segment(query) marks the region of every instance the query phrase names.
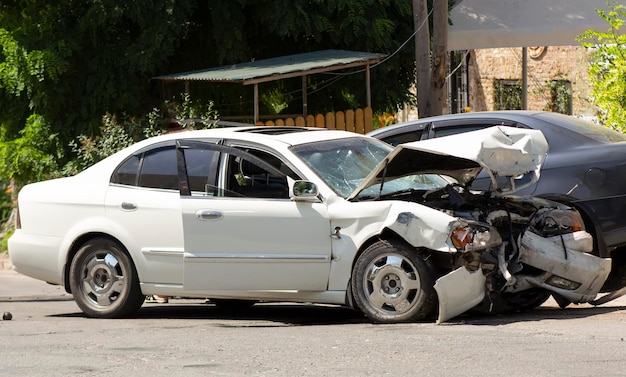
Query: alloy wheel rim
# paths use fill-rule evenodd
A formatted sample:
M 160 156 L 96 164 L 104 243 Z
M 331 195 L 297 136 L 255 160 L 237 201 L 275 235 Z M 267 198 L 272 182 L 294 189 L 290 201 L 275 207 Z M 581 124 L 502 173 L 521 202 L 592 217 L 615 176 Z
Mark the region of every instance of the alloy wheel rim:
M 113 254 L 106 252 L 96 253 L 88 259 L 84 265 L 81 281 L 81 288 L 84 294 L 94 306 L 101 307 L 106 307 L 115 303 L 121 296 L 125 288 L 125 272 L 123 266 Z
M 401 256 L 394 254 L 386 254 L 378 257 L 369 264 L 364 275 L 363 280 L 367 300 L 375 309 L 386 314 L 392 314 L 396 315 L 405 313 L 414 307 L 418 299 L 418 294 L 420 287 L 419 275 L 414 265 L 407 259 Z

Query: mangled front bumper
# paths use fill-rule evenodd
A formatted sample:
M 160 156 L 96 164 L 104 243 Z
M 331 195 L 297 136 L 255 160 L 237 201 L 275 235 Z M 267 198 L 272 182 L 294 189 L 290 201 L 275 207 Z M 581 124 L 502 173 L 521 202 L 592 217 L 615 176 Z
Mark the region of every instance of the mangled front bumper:
M 591 235 L 584 230 L 572 233 L 544 238 L 532 232 L 526 232 L 521 240 L 519 262 L 536 268 L 545 272 L 537 275 L 510 274 L 508 263 L 500 259 L 498 269 L 507 281 L 502 291 L 511 292 L 520 292 L 537 286 L 557 294 L 574 303 L 590 302 L 594 300 L 609 274 L 611 267 L 611 259 L 601 258 L 588 254 L 592 249 L 593 240 Z M 437 323 L 441 323 L 457 316 L 469 310 L 481 302 L 487 293 L 486 279 L 481 269 L 471 272 L 465 267 L 460 267 L 437 280 L 435 287 L 439 300 L 439 312 Z

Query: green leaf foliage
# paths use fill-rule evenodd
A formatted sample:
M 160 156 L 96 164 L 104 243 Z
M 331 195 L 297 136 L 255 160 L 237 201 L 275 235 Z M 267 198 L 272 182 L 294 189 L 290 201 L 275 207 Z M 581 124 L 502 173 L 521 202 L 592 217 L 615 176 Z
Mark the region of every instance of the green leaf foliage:
M 592 89 L 591 96 L 596 106 L 600 109 L 599 118 L 604 124 L 619 131 L 626 132 L 626 34 L 620 34 L 620 30 L 626 21 L 626 6 L 613 2 L 608 11 L 598 10 L 598 14 L 608 23 L 608 31 L 600 31 L 590 30 L 579 37 L 579 42 L 590 51 L 590 65 L 589 72 Z
M 19 137 L 12 140 L 0 143 L 0 176 L 13 178 L 16 186 L 20 187 L 27 183 L 51 177 L 51 172 L 59 171 L 58 161 L 62 160 L 63 152 L 56 134 L 52 132 L 44 117 L 35 114 L 29 117 L 23 130 L 19 131 Z

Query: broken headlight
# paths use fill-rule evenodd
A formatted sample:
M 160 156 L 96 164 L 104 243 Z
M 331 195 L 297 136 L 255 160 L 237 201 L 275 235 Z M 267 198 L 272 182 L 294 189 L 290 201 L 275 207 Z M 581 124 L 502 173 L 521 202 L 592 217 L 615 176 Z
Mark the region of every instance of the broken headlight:
M 450 234 L 450 240 L 456 249 L 461 252 L 465 252 L 482 250 L 498 246 L 503 242 L 499 233 L 494 227 L 481 223 L 459 221 L 452 224 Z
M 554 236 L 564 234 L 572 233 L 585 230 L 584 223 L 581 216 L 577 210 L 573 209 L 559 209 L 545 208 L 538 211 L 535 215 L 532 222 L 532 228 L 536 234 L 546 237 Z

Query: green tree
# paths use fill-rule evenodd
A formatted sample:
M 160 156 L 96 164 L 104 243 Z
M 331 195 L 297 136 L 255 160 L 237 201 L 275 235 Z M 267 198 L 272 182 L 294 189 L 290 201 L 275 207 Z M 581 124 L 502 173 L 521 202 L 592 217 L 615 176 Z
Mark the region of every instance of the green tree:
M 144 114 L 159 103 L 160 94 L 151 78 L 157 75 L 205 68 L 322 49 L 347 49 L 392 54 L 413 33 L 411 1 L 407 0 L 335 0 L 326 2 L 303 0 L 216 0 L 208 2 L 196 0 L 137 1 L 101 0 L 46 2 L 39 0 L 6 0 L 0 6 L 0 107 L 11 110 L 0 113 L 0 125 L 8 130 L 7 137 L 16 136 L 29 114 L 36 113 L 45 117 L 62 140 L 70 140 L 85 130 L 97 130 L 104 113 Z M 394 110 L 401 103 L 412 100 L 409 90 L 414 78 L 413 52 L 409 44 L 372 71 L 374 108 Z M 361 73 L 349 75 L 314 75 L 308 78 L 310 111 L 342 110 L 353 105 L 363 106 L 365 87 Z M 213 100 L 221 114 L 228 115 L 251 111 L 252 95 L 250 88 L 232 84 L 202 84 L 192 88 L 193 95 Z M 262 89 L 270 93 L 276 88 L 289 94 L 284 112 L 300 112 L 300 81 L 295 79 L 281 83 L 264 84 Z M 179 94 L 180 87 L 165 88 Z
M 27 183 L 51 177 L 50 173 L 61 170 L 57 162 L 63 159 L 63 151 L 56 134 L 52 133 L 50 126 L 42 116 L 35 114 L 29 117 L 24 128 L 19 133 L 19 137 L 7 142 L 0 143 L 0 176 L 12 179 L 16 189 Z
M 146 138 L 160 135 L 170 131 L 173 125 L 177 129 L 204 129 L 216 126 L 217 113 L 213 108 L 213 102 L 206 104 L 194 103 L 188 94 L 181 94 L 179 99 L 167 100 L 163 107 L 167 109 L 165 117 L 157 107 L 149 113 L 140 117 L 132 117 L 124 114 L 120 116 L 106 113 L 102 120 L 102 125 L 98 134 L 82 134 L 69 143 L 77 157 L 63 167 L 64 176 L 75 174 L 130 145 Z
M 125 111 L 139 113 L 151 103 L 150 79 L 175 51 L 188 29 L 188 21 L 196 2 L 169 0 L 159 2 L 104 0 L 74 1 L 6 0 L 0 6 L 0 107 L 4 110 L 0 115 L 0 126 L 3 130 L 4 141 L 10 141 L 24 126 L 27 118 L 33 114 L 40 114 L 65 144 L 79 133 L 98 129 L 101 117 L 107 112 L 117 113 Z
M 592 86 L 592 92 L 591 96 L 595 105 L 602 110 L 598 115 L 600 120 L 606 125 L 619 131 L 626 132 L 626 35 L 619 32 L 626 20 L 626 6 L 612 3 L 609 11 L 597 10 L 598 14 L 607 22 L 610 28 L 605 32 L 590 30 L 579 36 L 580 43 L 590 51 L 590 63 L 589 73 Z

